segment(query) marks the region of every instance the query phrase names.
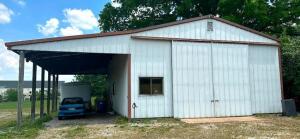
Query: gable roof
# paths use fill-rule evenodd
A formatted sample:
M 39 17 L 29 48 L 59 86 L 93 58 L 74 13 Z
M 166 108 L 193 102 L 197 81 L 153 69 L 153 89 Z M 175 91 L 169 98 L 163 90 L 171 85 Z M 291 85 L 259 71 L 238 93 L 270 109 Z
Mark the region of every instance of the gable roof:
M 40 43 L 51 42 L 61 41 L 68 40 L 82 39 L 89 38 L 103 37 L 110 36 L 123 35 L 137 33 L 145 31 L 152 30 L 160 28 L 182 24 L 200 20 L 207 19 L 213 19 L 224 23 L 250 32 L 267 38 L 275 41 L 279 42 L 280 40 L 272 36 L 263 33 L 244 26 L 235 23 L 221 18 L 210 15 L 206 15 L 208 16 L 204 16 L 187 19 L 168 23 L 157 25 L 147 27 L 139 29 L 123 31 L 113 32 L 105 32 L 90 34 L 78 35 L 70 36 L 58 37 L 39 39 L 21 41 L 9 42 L 5 43 L 6 47 L 8 47 L 8 48 L 13 46 L 24 45 Z

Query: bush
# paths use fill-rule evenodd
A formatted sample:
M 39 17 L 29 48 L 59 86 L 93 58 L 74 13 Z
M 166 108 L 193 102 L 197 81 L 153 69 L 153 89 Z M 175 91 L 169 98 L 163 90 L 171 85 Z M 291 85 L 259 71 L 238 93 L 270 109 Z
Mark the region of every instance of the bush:
M 7 101 L 17 101 L 17 98 L 18 94 L 16 89 L 9 89 L 5 91 L 7 97 Z

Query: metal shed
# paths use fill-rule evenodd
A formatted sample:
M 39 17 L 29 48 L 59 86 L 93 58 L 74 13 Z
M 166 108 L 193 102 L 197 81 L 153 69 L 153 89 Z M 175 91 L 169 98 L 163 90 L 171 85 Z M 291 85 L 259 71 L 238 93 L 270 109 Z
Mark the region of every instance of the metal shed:
M 282 111 L 281 105 L 282 93 L 281 66 L 279 40 L 259 32 L 214 16 L 204 16 L 140 29 L 118 32 L 102 33 L 41 39 L 6 43 L 7 48 L 15 52 L 24 54 L 25 58 L 54 74 L 72 74 L 105 73 L 110 74 L 111 84 L 111 93 L 113 93 L 114 110 L 118 113 L 129 118 L 173 117 L 180 118 L 237 116 L 251 115 L 258 113 L 278 113 Z

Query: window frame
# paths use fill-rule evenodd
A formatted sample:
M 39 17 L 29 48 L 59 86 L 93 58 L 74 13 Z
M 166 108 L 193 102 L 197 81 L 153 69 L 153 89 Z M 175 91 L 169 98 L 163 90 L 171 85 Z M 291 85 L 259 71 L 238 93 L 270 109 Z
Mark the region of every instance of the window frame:
M 214 31 L 214 26 L 213 23 L 214 25 L 213 21 L 207 21 L 207 31 L 210 32 Z
M 164 77 L 149 77 L 141 76 L 139 77 L 138 86 L 138 92 L 139 96 L 164 96 Z M 140 80 L 143 78 L 149 79 L 148 78 L 150 79 L 150 94 L 141 94 L 141 89 Z M 161 82 L 162 87 L 161 94 L 153 94 L 152 91 L 153 87 L 152 89 L 152 79 L 161 79 L 162 83 Z

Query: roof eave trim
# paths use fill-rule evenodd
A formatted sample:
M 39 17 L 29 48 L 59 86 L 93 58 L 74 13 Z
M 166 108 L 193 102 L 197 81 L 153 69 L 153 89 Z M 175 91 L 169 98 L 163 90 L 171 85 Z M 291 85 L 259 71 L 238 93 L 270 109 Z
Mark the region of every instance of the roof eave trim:
M 131 36 L 132 39 L 136 39 L 149 40 L 153 40 L 170 41 L 175 41 L 190 42 L 194 42 L 211 43 L 225 43 L 240 44 L 257 45 L 274 46 L 278 47 L 281 45 L 278 43 L 274 43 L 258 42 L 242 41 L 237 41 L 221 40 L 216 40 L 200 39 L 193 39 L 181 38 L 177 38 L 161 37 L 156 37 L 140 36 Z

